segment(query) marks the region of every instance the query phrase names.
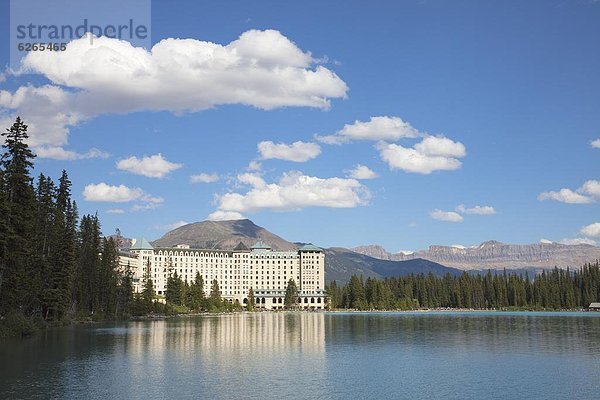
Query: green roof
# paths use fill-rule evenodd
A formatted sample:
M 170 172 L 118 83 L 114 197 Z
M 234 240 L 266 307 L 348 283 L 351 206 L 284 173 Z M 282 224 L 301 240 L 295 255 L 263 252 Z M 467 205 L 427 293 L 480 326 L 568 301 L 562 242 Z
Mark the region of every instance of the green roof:
M 320 248 L 316 246 L 311 243 L 310 243 L 302 246 L 299 250 L 302 251 L 318 251 L 322 252 L 323 250 Z
M 130 250 L 152 250 L 154 249 L 152 245 L 144 238 L 138 238 L 140 239 L 136 239 L 134 244 L 130 247 Z
M 253 250 L 269 250 L 273 248 L 261 240 L 260 240 L 254 244 L 251 248 Z

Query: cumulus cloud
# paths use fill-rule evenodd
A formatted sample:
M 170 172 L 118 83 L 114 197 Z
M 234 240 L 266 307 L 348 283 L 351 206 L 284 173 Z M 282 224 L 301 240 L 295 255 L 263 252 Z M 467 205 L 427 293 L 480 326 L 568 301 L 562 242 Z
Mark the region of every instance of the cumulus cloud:
M 477 206 L 471 208 L 467 208 L 462 204 L 456 207 L 456 211 L 462 214 L 488 215 L 491 215 L 496 214 L 496 210 L 491 206 L 483 206 L 475 205 Z
M 553 200 L 565 203 L 572 204 L 587 204 L 592 202 L 592 199 L 588 197 L 573 191 L 570 189 L 564 188 L 558 191 L 550 191 L 544 192 L 538 195 L 538 200 L 542 201 L 547 200 Z
M 566 238 L 559 241 L 560 244 L 569 245 L 579 245 L 583 244 L 596 246 L 595 245 L 597 244 L 595 240 L 587 238 Z
M 403 138 L 413 138 L 424 135 L 414 128 L 407 122 L 398 117 L 380 116 L 376 116 L 365 122 L 356 120 L 353 124 L 347 124 L 340 130 L 333 135 L 321 136 L 316 136 L 316 139 L 325 144 L 342 144 L 357 140 L 388 141 L 396 141 Z
M 466 149 L 463 144 L 442 136 L 434 136 L 419 131 L 398 117 L 381 116 L 372 118 L 368 121 L 356 121 L 352 124 L 347 124 L 340 130 L 332 135 L 314 137 L 319 141 L 328 144 L 343 144 L 358 140 L 369 140 L 378 142 L 375 147 L 379 152 L 381 159 L 387 163 L 392 170 L 399 169 L 412 173 L 428 174 L 440 170 L 457 170 L 463 165 L 459 159 L 466 156 Z M 416 143 L 413 147 L 407 147 L 391 142 L 395 142 L 401 139 L 413 139 L 422 138 L 420 142 Z
M 201 173 L 199 174 L 190 176 L 190 183 L 211 183 L 216 182 L 220 179 L 218 174 L 214 173 L 211 174 L 207 173 Z
M 584 236 L 593 237 L 600 237 L 600 222 L 596 222 L 586 226 L 581 229 L 580 233 L 584 235 Z
M 539 242 L 543 244 L 551 244 L 554 242 L 552 241 L 547 239 L 542 238 Z
M 368 167 L 360 164 L 358 164 L 351 170 L 346 171 L 348 175 L 348 177 L 360 180 L 363 180 L 374 179 L 378 177 L 378 175 Z
M 134 174 L 154 178 L 162 178 L 169 174 L 169 173 L 182 167 L 182 164 L 175 163 L 167 161 L 160 153 L 152 156 L 144 156 L 140 159 L 134 156 L 118 161 L 116 165 L 118 169 L 130 172 Z
M 457 159 L 466 156 L 466 151 L 464 146 L 461 142 L 456 142 L 444 137 L 435 137 L 431 136 L 424 139 L 412 148 L 408 148 L 397 144 L 381 142 L 376 145 L 381 157 L 388 165 L 393 170 L 400 169 L 410 173 L 429 174 L 435 171 L 448 170 L 458 170 L 463 164 Z
M 93 148 L 84 153 L 78 153 L 74 151 L 66 150 L 64 148 L 57 146 L 43 146 L 35 148 L 35 152 L 38 157 L 42 158 L 46 158 L 58 160 L 79 160 L 83 159 L 104 158 L 108 158 L 109 154 L 100 150 Z
M 98 184 L 90 184 L 85 186 L 83 194 L 85 201 L 102 202 L 113 202 L 118 203 L 137 202 L 132 206 L 132 211 L 138 211 L 150 209 L 154 209 L 164 201 L 162 198 L 149 195 L 140 188 L 133 188 L 123 185 L 109 185 L 103 182 Z
M 261 141 L 257 147 L 262 159 L 278 159 L 296 162 L 305 162 L 316 157 L 321 153 L 321 149 L 319 145 L 315 143 L 297 141 L 289 145 L 282 143 L 276 144 L 271 141 Z
M 370 197 L 369 191 L 357 179 L 333 178 L 322 178 L 305 175 L 297 171 L 290 171 L 282 175 L 277 182 L 268 183 L 257 174 L 246 173 L 238 176 L 239 183 L 250 186 L 249 190 L 244 193 L 228 193 L 216 197 L 218 210 L 209 217 L 213 219 L 229 219 L 233 216 L 239 216 L 243 213 L 250 213 L 263 210 L 288 211 L 299 210 L 309 207 L 351 208 L 367 204 Z
M 251 161 L 247 167 L 247 170 L 252 171 L 260 171 L 262 168 L 262 164 L 259 162 L 254 160 L 252 161 Z
M 462 143 L 453 141 L 443 136 L 436 137 L 432 136 L 428 136 L 414 146 L 414 149 L 419 153 L 428 156 L 435 156 L 461 158 L 467 155 L 465 147 Z
M 538 197 L 538 200 L 542 201 L 547 200 L 553 200 L 570 204 L 588 204 L 600 200 L 600 181 L 594 180 L 588 180 L 579 188 L 574 191 L 567 188 L 563 188 L 558 191 L 549 191 L 541 193 Z
M 216 221 L 237 220 L 243 219 L 245 218 L 241 213 L 229 211 L 216 210 L 215 212 L 211 213 L 208 217 L 209 220 Z
M 64 52 L 31 52 L 23 59 L 20 73 L 40 73 L 52 83 L 44 86 L 23 86 L 14 91 L 0 91 L 0 107 L 4 114 L 11 113 L 10 118 L 19 113 L 30 126 L 31 146 L 51 145 L 60 146 L 67 144 L 69 128 L 99 115 L 110 113 L 129 113 L 139 111 L 195 112 L 227 104 L 241 104 L 267 110 L 283 107 L 298 106 L 328 109 L 332 98 L 346 98 L 348 87 L 334 72 L 321 65 L 317 65 L 309 52 L 301 50 L 297 45 L 276 30 L 251 30 L 244 33 L 236 40 L 224 45 L 200 40 L 167 38 L 155 44 L 150 51 L 135 47 L 129 42 L 105 37 L 95 38 L 92 45 L 87 37 L 69 42 Z
M 597 200 L 600 200 L 600 181 L 596 180 L 587 180 L 578 190 L 578 191 L 587 195 Z
M 593 148 L 597 148 L 600 149 L 600 138 L 595 140 L 594 139 L 591 143 L 591 145 Z
M 124 185 L 112 186 L 105 183 L 100 183 L 98 184 L 90 184 L 85 187 L 83 193 L 85 200 L 89 201 L 106 202 L 130 202 L 138 199 L 145 195 L 141 188 L 131 188 Z
M 430 213 L 431 218 L 442 221 L 451 222 L 461 222 L 465 219 L 459 213 L 452 211 L 443 211 L 439 209 L 436 209 L 431 212 Z

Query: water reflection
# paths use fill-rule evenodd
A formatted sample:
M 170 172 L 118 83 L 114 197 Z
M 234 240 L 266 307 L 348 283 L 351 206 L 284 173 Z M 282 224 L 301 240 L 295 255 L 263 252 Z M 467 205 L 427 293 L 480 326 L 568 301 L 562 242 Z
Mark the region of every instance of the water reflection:
M 94 325 L 54 329 L 29 340 L 0 343 L 0 398 L 70 398 L 74 399 L 139 398 L 252 398 L 256 399 L 373 398 L 531 398 L 556 399 L 572 397 L 594 398 L 600 389 L 600 314 L 466 313 L 247 313 L 243 314 L 181 318 L 101 326 Z
M 591 314 L 567 315 L 540 313 L 506 313 L 443 313 L 367 313 L 363 314 L 341 313 L 332 318 L 326 318 L 326 336 L 328 346 L 352 344 L 356 346 L 361 344 L 370 345 L 377 342 L 414 347 L 424 347 L 441 351 L 445 349 L 474 351 L 480 349 L 490 352 L 498 352 L 505 353 L 508 347 L 514 352 L 527 353 L 543 352 L 559 354 L 564 353 L 577 353 L 583 356 L 595 358 L 600 356 L 600 315 Z

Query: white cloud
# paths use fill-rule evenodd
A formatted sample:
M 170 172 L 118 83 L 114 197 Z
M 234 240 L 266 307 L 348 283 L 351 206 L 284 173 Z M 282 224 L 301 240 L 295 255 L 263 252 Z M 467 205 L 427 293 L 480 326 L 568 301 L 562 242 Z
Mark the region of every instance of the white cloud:
M 596 180 L 587 180 L 578 190 L 579 192 L 584 193 L 596 199 L 596 200 L 600 200 L 600 181 Z
M 398 117 L 380 116 L 372 117 L 366 122 L 356 120 L 353 124 L 347 124 L 340 130 L 333 135 L 323 136 L 316 136 L 316 139 L 327 144 L 341 144 L 350 142 L 356 140 L 367 140 L 378 141 L 382 140 L 389 141 L 396 141 L 402 138 L 413 138 L 424 135 L 414 128 L 407 122 Z
M 247 173 L 238 176 L 238 182 L 252 187 L 245 193 L 228 193 L 217 197 L 218 210 L 209 217 L 214 218 L 221 218 L 225 215 L 229 218 L 232 212 L 237 213 L 256 212 L 262 210 L 289 211 L 302 209 L 308 207 L 351 208 L 366 204 L 370 198 L 369 190 L 355 179 L 333 178 L 323 178 L 307 176 L 297 171 L 291 171 L 283 174 L 276 183 L 267 183 L 260 175 Z
M 83 194 L 85 200 L 97 202 L 113 202 L 117 203 L 136 202 L 131 209 L 133 211 L 138 211 L 150 209 L 154 209 L 164 201 L 162 198 L 149 195 L 139 188 L 131 188 L 124 185 L 114 186 L 102 182 L 98 184 L 89 184 L 85 186 Z M 117 210 L 115 213 L 119 213 Z
M 462 214 L 488 215 L 491 215 L 496 214 L 496 210 L 491 206 L 483 206 L 475 205 L 477 206 L 471 208 L 467 208 L 462 204 L 456 207 L 456 211 Z
M 414 146 L 415 151 L 428 156 L 436 156 L 460 158 L 466 156 L 466 151 L 465 147 L 462 143 L 453 141 L 445 137 L 440 137 L 428 136 Z
M 78 153 L 74 151 L 66 150 L 64 148 L 57 146 L 43 146 L 41 147 L 36 147 L 35 150 L 36 155 L 41 158 L 46 158 L 58 160 L 79 160 L 83 159 L 104 158 L 108 158 L 109 154 L 100 150 L 93 148 L 89 150 L 85 153 Z
M 19 113 L 30 126 L 31 145 L 66 145 L 69 128 L 101 114 L 145 111 L 195 112 L 227 104 L 242 104 L 266 110 L 282 107 L 298 106 L 328 109 L 332 98 L 346 98 L 348 86 L 331 70 L 314 62 L 310 53 L 303 50 L 276 30 L 251 30 L 244 33 L 236 40 L 224 45 L 200 40 L 167 38 L 155 44 L 150 51 L 132 46 L 129 42 L 105 37 L 95 38 L 92 45 L 87 37 L 69 42 L 64 52 L 31 52 L 24 58 L 20 73 L 38 73 L 49 79 L 52 84 L 40 87 L 24 86 L 14 92 L 0 91 L 0 107 L 12 113 L 11 118 Z
M 434 209 L 430 214 L 431 218 L 442 221 L 451 222 L 462 222 L 464 219 L 461 215 L 456 212 L 450 211 L 443 211 L 438 209 Z
M 553 200 L 570 204 L 588 204 L 600 200 L 600 181 L 596 180 L 588 180 L 580 187 L 574 191 L 567 188 L 563 188 L 558 191 L 549 191 L 541 193 L 538 197 L 539 201 L 548 200 Z
M 210 183 L 217 182 L 219 179 L 219 175 L 215 173 L 210 174 L 206 173 L 201 173 L 199 174 L 190 176 L 190 183 Z
M 376 173 L 366 166 L 359 164 L 357 165 L 356 165 L 354 169 L 346 171 L 347 172 L 349 177 L 352 178 L 362 180 L 374 179 L 378 177 Z
M 241 213 L 229 211 L 216 210 L 215 212 L 211 213 L 208 217 L 209 220 L 216 221 L 237 220 L 243 219 L 245 218 Z
M 595 140 L 594 139 L 591 143 L 591 146 L 594 148 L 599 148 L 600 150 L 600 138 Z
M 466 153 L 464 146 L 459 142 L 454 142 L 444 137 L 435 137 L 431 136 L 424 139 L 412 148 L 407 148 L 400 145 L 380 142 L 376 146 L 380 153 L 380 157 L 387 163 L 392 170 L 399 169 L 412 173 L 429 174 L 435 171 L 442 170 L 455 170 L 460 168 L 463 164 L 457 158 L 464 157 Z
M 582 228 L 580 232 L 585 236 L 592 237 L 600 237 L 600 222 L 596 222 L 586 226 Z
M 152 156 L 144 156 L 140 159 L 134 156 L 118 161 L 116 165 L 118 169 L 130 172 L 134 174 L 154 178 L 162 178 L 171 172 L 182 167 L 182 164 L 174 163 L 167 161 L 160 153 Z
M 107 213 L 112 214 L 124 214 L 125 212 L 125 210 L 118 208 L 114 209 L 109 209 L 108 208 Z
M 86 201 L 108 202 L 129 202 L 140 199 L 145 195 L 142 189 L 138 188 L 130 188 L 124 185 L 112 186 L 105 183 L 101 183 L 97 184 L 90 184 L 85 186 L 83 194 Z
M 237 176 L 237 179 L 240 184 L 254 186 L 252 187 L 257 187 L 261 188 L 267 185 L 266 184 L 266 183 L 259 173 L 255 172 L 253 173 L 244 173 Z
M 566 238 L 559 241 L 560 244 L 569 245 L 579 245 L 584 244 L 591 245 L 595 246 L 597 244 L 595 240 L 587 238 Z
M 262 169 L 262 165 L 260 162 L 252 160 L 247 167 L 247 170 L 252 171 L 259 171 Z
M 321 153 L 321 149 L 318 144 L 299 141 L 297 141 L 289 145 L 281 143 L 276 144 L 271 141 L 261 141 L 257 147 L 262 159 L 278 159 L 296 162 L 305 162 L 316 157 Z
M 542 238 L 539 242 L 543 244 L 551 244 L 555 242 L 552 241 L 547 239 Z
M 565 203 L 572 204 L 588 204 L 594 202 L 591 198 L 573 191 L 570 189 L 564 188 L 558 191 L 549 191 L 541 193 L 538 197 L 538 200 L 542 201 L 547 200 L 553 200 Z

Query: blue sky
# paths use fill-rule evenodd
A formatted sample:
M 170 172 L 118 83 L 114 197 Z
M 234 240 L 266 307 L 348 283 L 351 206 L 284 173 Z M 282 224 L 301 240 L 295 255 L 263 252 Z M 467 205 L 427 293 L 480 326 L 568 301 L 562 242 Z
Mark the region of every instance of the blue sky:
M 598 242 L 600 238 L 600 143 L 591 144 L 600 137 L 600 3 L 589 1 L 511 1 L 297 2 L 152 2 L 152 44 L 168 38 L 193 39 L 190 43 L 165 41 L 164 49 L 186 54 L 188 47 L 210 41 L 223 49 L 241 37 L 236 50 L 243 63 L 259 62 L 258 73 L 246 66 L 224 72 L 213 65 L 207 82 L 199 84 L 195 60 L 184 59 L 188 66 L 173 68 L 174 56 L 153 80 L 123 78 L 110 55 L 90 66 L 89 48 L 68 49 L 61 62 L 44 55 L 30 59 L 27 72 L 19 74 L 4 73 L 0 88 L 0 119 L 5 125 L 17 112 L 37 122 L 33 134 L 38 157 L 35 170 L 57 177 L 63 168 L 68 170 L 81 214 L 99 212 L 105 234 L 119 227 L 126 236 L 159 237 L 174 224 L 240 214 L 289 240 L 311 242 L 324 246 L 353 246 L 378 242 L 391 251 L 423 249 L 431 244 L 472 245 L 491 239 L 512 243 L 573 239 Z M 97 40 L 96 45 L 111 49 L 138 68 L 160 68 L 165 66 L 140 49 Z M 0 65 L 9 66 L 8 1 L 2 1 L 0 16 Z M 373 180 L 351 174 L 356 165 L 367 166 L 376 176 Z M 214 175 L 212 183 L 191 183 L 191 175 Z M 32 87 L 52 91 L 40 101 Z M 247 168 L 252 160 L 260 164 L 260 169 Z M 71 122 L 54 118 L 64 112 Z M 50 129 L 44 125 L 49 115 L 53 117 Z M 64 100 L 62 96 L 78 96 L 76 101 Z M 307 72 L 315 81 L 304 80 Z

